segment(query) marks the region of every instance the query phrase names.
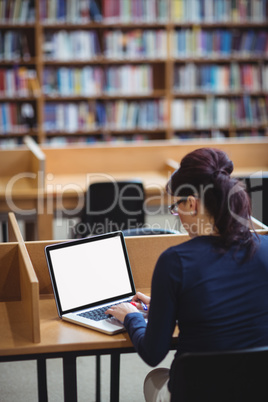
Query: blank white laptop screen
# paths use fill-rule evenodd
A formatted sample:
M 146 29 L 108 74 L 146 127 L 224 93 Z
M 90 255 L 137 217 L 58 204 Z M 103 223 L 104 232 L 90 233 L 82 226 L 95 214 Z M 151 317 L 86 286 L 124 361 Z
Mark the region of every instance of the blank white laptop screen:
M 95 242 L 80 244 L 75 247 L 63 248 L 51 251 L 51 258 L 54 269 L 54 273 L 62 308 L 64 311 L 97 302 L 123 294 L 131 292 L 131 287 L 129 281 L 124 254 L 120 242 L 120 237 L 114 237 Z
M 54 292 L 55 292 L 60 315 L 78 308 L 97 305 L 102 301 L 106 301 L 114 298 L 132 295 L 135 290 L 128 258 L 125 247 L 124 240 L 121 233 L 114 233 L 114 234 L 98 236 L 94 238 L 48 246 L 46 250 Z

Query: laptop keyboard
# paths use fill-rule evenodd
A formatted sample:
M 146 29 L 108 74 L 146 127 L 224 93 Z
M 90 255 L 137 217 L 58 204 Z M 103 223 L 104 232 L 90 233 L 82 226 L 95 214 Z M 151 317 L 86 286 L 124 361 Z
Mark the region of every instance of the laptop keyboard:
M 97 321 L 98 321 L 113 317 L 111 316 L 113 315 L 107 314 L 109 315 L 105 314 L 105 312 L 108 308 L 112 306 L 106 306 L 92 310 L 88 311 L 78 314 L 80 316 Z M 128 300 L 124 301 L 126 302 L 130 302 L 132 300 L 130 299 Z M 114 305 L 119 304 L 122 302 L 113 304 Z

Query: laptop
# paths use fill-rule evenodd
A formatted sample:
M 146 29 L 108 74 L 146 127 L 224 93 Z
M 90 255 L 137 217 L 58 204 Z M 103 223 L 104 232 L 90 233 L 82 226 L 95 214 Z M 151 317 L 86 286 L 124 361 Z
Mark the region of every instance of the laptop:
M 124 238 L 123 233 L 118 231 L 90 237 L 46 246 L 45 253 L 54 293 L 59 316 L 64 320 L 96 330 L 110 335 L 125 331 L 123 324 L 114 317 L 103 314 L 103 310 L 105 311 L 111 305 L 123 302 L 130 301 L 136 292 Z

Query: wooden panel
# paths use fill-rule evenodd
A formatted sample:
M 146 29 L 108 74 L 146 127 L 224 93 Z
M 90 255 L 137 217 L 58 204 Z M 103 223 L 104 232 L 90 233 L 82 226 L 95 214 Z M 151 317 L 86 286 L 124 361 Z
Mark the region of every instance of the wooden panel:
M 154 236 L 146 236 L 128 237 L 125 239 L 126 243 L 134 279 L 135 285 L 137 289 L 144 288 L 150 289 L 152 276 L 156 262 L 163 251 L 170 247 L 189 240 L 189 236 L 185 235 L 156 235 Z
M 39 285 L 39 291 L 40 295 L 53 294 L 51 282 L 48 270 L 44 251 L 46 245 L 58 243 L 55 241 L 48 241 L 40 242 L 42 241 L 36 242 L 26 242 L 25 244 L 31 260 L 36 274 L 38 279 Z
M 9 241 L 12 242 L 23 242 L 23 238 L 17 221 L 14 213 L 13 212 L 8 214 L 8 233 Z
M 128 237 L 125 239 L 136 288 L 151 288 L 151 279 L 155 264 L 158 258 L 162 252 L 169 247 L 180 243 L 189 239 L 189 237 L 185 235 L 158 235 L 154 236 L 146 236 Z M 58 242 L 48 241 L 50 242 L 27 242 L 25 243 L 33 265 L 39 282 L 40 295 L 52 294 L 53 292 L 44 252 L 45 246 L 49 244 L 53 244 Z
M 7 176 L 10 177 L 22 172 L 27 172 L 31 171 L 31 152 L 25 148 L 20 148 L 22 149 L 2 150 L 0 152 L 0 167 L 1 177 Z
M 40 330 L 39 307 L 39 286 L 37 277 L 31 261 L 24 243 L 20 243 L 18 246 L 18 251 L 20 274 L 20 286 L 21 290 L 22 312 L 24 318 L 31 330 L 32 342 L 40 342 Z
M 240 141 L 226 141 L 214 143 L 210 141 L 204 141 L 197 143 L 192 142 L 187 144 L 175 142 L 160 141 L 153 144 L 144 144 L 138 145 L 132 144 L 119 146 L 101 145 L 80 148 L 78 147 L 69 147 L 61 149 L 42 148 L 46 156 L 47 172 L 57 174 L 74 174 L 96 172 L 114 172 L 149 171 L 162 171 L 165 167 L 165 161 L 169 159 L 176 161 L 180 161 L 183 156 L 195 149 L 208 146 L 218 148 L 224 150 L 234 162 L 235 168 L 239 169 L 244 168 L 256 169 L 263 168 L 268 169 L 268 141 L 264 139 L 263 141 L 250 142 Z
M 0 302 L 7 301 L 17 301 L 21 299 L 20 284 L 20 274 L 18 258 L 18 249 L 16 243 L 0 243 Z
M 4 316 L 1 316 L 1 323 L 5 322 L 4 328 L 1 327 L 1 339 L 9 336 L 15 342 L 23 340 L 29 342 L 40 342 L 39 292 L 38 283 L 33 267 L 24 243 L 2 243 L 0 246 L 0 301 L 1 311 Z

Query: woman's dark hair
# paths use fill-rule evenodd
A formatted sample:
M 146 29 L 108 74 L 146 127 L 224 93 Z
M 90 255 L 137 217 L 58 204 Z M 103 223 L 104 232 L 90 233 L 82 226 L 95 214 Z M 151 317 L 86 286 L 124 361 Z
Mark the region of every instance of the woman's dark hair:
M 242 183 L 237 179 L 230 177 L 233 170 L 233 163 L 229 158 L 226 153 L 218 149 L 210 148 L 201 148 L 189 153 L 182 159 L 179 169 L 174 172 L 167 184 L 166 189 L 168 193 L 174 196 L 183 196 L 196 195 L 201 199 L 208 213 L 214 218 L 215 226 L 219 233 L 222 247 L 225 251 L 235 244 L 239 248 L 246 246 L 248 253 L 248 257 L 252 255 L 255 249 L 255 243 L 251 230 L 252 226 L 251 219 L 251 205 L 249 197 Z

